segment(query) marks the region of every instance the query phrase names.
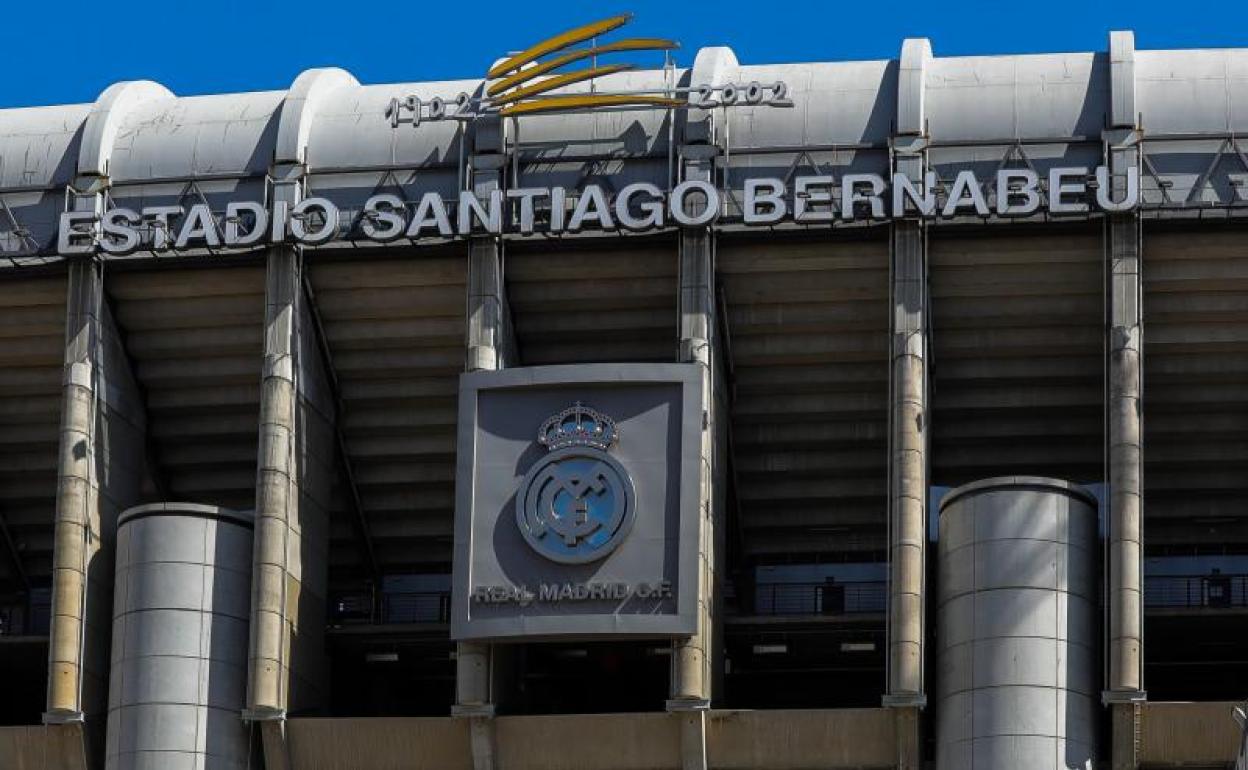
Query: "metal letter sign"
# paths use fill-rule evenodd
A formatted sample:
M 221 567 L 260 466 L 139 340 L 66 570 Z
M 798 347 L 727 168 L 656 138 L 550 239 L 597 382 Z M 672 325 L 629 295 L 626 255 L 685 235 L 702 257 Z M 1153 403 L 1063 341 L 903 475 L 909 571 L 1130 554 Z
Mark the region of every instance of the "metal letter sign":
M 562 564 L 582 564 L 602 559 L 616 548 L 632 528 L 636 498 L 631 479 L 622 465 L 607 453 L 619 436 L 613 419 L 578 402 L 548 419 L 541 427 L 537 441 L 552 452 L 533 466 L 523 480 L 516 498 L 516 519 L 520 530 L 528 544 L 543 557 Z

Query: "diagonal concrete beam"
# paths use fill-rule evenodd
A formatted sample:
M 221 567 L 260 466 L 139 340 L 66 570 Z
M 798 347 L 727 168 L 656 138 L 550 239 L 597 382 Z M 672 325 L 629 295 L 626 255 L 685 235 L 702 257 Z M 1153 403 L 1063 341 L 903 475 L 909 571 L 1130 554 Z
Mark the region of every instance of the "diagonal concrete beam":
M 334 432 L 340 471 L 347 489 L 352 511 L 354 528 L 374 587 L 372 609 L 375 621 L 379 613 L 382 573 L 379 566 L 367 516 L 360 493 L 344 432 L 345 408 L 340 385 L 316 296 L 309 278 L 305 272 L 302 284 L 307 309 L 312 322 L 312 330 L 320 353 L 334 408 Z
M 149 400 L 147 391 L 138 375 L 137 368 L 129 352 L 128 335 L 117 320 L 118 316 L 115 300 L 105 287 L 103 291 L 104 310 L 108 318 L 108 327 L 115 339 L 119 351 L 126 367 L 140 406 L 144 415 L 149 414 Z M 163 501 L 172 501 L 168 478 L 161 469 L 149 425 L 145 421 L 143 435 L 146 471 L 159 499 Z
M 0 536 L 4 541 L 15 574 L 24 591 L 29 595 L 31 584 L 19 550 L 9 528 L 7 520 L 2 511 L 0 511 Z

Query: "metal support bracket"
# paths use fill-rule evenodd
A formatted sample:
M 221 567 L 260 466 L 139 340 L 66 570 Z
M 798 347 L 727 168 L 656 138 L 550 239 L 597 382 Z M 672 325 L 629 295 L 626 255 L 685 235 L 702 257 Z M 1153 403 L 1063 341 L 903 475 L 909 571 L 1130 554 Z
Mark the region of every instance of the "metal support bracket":
M 1101 694 L 1102 706 L 1109 706 L 1115 704 L 1135 704 L 1147 702 L 1147 692 L 1142 690 L 1117 691 L 1105 690 Z

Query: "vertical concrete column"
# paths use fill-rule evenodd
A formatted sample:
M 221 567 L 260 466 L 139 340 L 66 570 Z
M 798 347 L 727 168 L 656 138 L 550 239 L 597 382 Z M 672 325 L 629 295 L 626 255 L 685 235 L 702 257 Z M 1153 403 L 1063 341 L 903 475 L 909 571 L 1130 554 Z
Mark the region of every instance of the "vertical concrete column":
M 101 756 L 108 701 L 108 677 L 111 628 L 113 557 L 118 512 L 138 501 L 146 469 L 144 408 L 104 298 L 103 266 L 92 257 L 69 262 L 63 392 L 53 557 L 53 593 L 49 651 L 49 681 L 44 724 L 85 723 L 86 755 Z M 97 196 L 87 196 L 79 206 L 93 206 Z
M 467 346 L 466 370 L 470 372 L 502 369 L 514 362 L 515 346 L 503 282 L 504 254 L 501 239 L 493 235 L 482 235 L 469 238 Z M 507 158 L 501 147 L 502 137 L 495 134 L 502 129 L 478 127 L 476 140 L 478 151 L 472 157 L 471 179 L 472 189 L 479 200 L 489 200 L 491 194 L 503 187 L 503 169 Z M 492 146 L 495 151 L 482 151 Z
M 314 711 L 323 705 L 326 673 L 323 638 L 330 482 L 333 477 L 333 408 L 318 357 L 312 349 L 302 291 L 303 257 L 298 248 L 276 244 L 267 253 L 265 328 L 261 388 L 254 545 L 253 549 L 247 707 L 242 717 L 249 721 L 283 721 L 288 711 Z M 276 743 L 264 742 L 268 762 L 279 761 L 267 751 Z
M 47 705 L 43 721 L 69 733 L 68 740 L 85 740 L 94 745 L 81 751 L 84 764 L 88 755 L 102 756 L 104 730 L 88 723 L 106 718 L 112 599 L 112 554 L 117 514 L 137 502 L 145 466 L 145 413 L 103 300 L 103 265 L 93 257 L 68 257 L 68 298 L 52 572 L 53 588 Z M 93 214 L 92 231 L 98 238 L 109 180 L 107 174 L 116 135 L 127 112 L 144 102 L 173 97 L 164 87 L 146 80 L 113 84 L 98 97 L 86 119 L 80 137 L 74 182 L 65 190 L 71 210 Z
M 1112 709 L 1112 767 L 1116 770 L 1134 770 L 1138 765 L 1139 703 L 1144 700 L 1142 647 L 1143 627 L 1143 572 L 1142 344 L 1143 324 L 1141 272 L 1141 225 L 1137 211 L 1106 215 L 1107 272 L 1107 459 L 1109 478 L 1106 564 L 1108 572 L 1107 616 L 1108 636 L 1106 687 L 1102 700 Z M 1131 32 L 1110 33 L 1111 127 L 1104 134 L 1106 161 L 1111 173 L 1110 186 L 1114 201 L 1127 197 L 1128 171 L 1138 169 L 1140 131 L 1135 107 L 1134 38 Z
M 698 591 L 698 630 L 694 635 L 676 640 L 673 653 L 670 710 L 706 709 L 712 697 L 712 669 L 716 616 L 714 604 L 716 567 L 714 512 L 714 441 L 711 414 L 714 408 L 714 360 L 712 346 L 715 324 L 714 253 L 714 235 L 707 226 L 684 227 L 679 234 L 679 326 L 678 359 L 683 362 L 698 364 L 702 371 L 703 402 L 709 410 L 702 435 L 699 509 L 703 520 L 700 529 Z M 708 143 L 682 146 L 684 178 L 688 180 L 712 182 L 718 148 Z M 701 201 L 690 200 L 685 204 L 693 210 L 703 205 Z
M 926 537 L 927 483 L 926 286 L 925 232 L 921 223 L 902 220 L 894 225 L 892 236 L 892 290 L 893 314 L 891 380 L 891 436 L 889 520 L 890 595 L 888 693 L 893 706 L 908 701 L 920 706 L 924 690 L 924 568 Z
M 503 368 L 504 356 L 501 343 L 504 338 L 502 254 L 501 243 L 495 238 L 471 238 L 469 244 L 466 369 L 470 372 Z M 475 721 L 476 717 L 493 715 L 492 677 L 492 645 L 481 642 L 458 642 L 456 650 L 456 694 L 455 713 L 474 717 L 472 732 L 475 758 L 478 744 L 486 739 L 478 734 L 486 728 Z
M 103 310 L 103 287 L 102 266 L 93 258 L 79 258 L 68 262 L 66 321 L 66 343 L 62 384 L 62 399 L 52 573 L 52 587 L 47 704 L 44 722 L 81 721 L 83 717 L 84 629 L 88 566 L 98 553 L 98 477 L 95 464 L 97 366 L 101 357 L 99 347 Z M 71 195 L 71 210 L 101 214 L 102 201 L 100 194 Z
M 292 534 L 291 527 L 298 494 L 294 463 L 296 393 L 295 388 L 296 321 L 301 294 L 302 256 L 297 248 L 275 244 L 267 253 L 265 322 L 261 391 L 252 586 L 247 718 L 259 720 L 284 718 L 288 706 L 290 654 L 288 634 L 291 580 L 289 560 Z
M 505 337 L 502 261 L 502 247 L 497 238 L 472 238 L 469 244 L 466 370 L 471 372 L 503 368 L 505 361 L 502 342 Z M 458 642 L 457 647 L 456 690 L 455 713 L 471 716 L 491 716 L 493 712 L 492 681 L 492 645 L 480 642 Z M 484 729 L 477 725 L 474 732 L 474 746 L 478 739 L 475 732 Z
M 1110 476 L 1108 536 L 1109 608 L 1108 697 L 1115 700 L 1126 694 L 1129 701 L 1142 695 L 1142 582 L 1143 532 L 1142 509 L 1141 376 L 1142 318 L 1140 303 L 1140 225 L 1135 215 L 1114 215 L 1107 224 L 1110 273 L 1108 371 L 1109 472 Z
M 324 627 L 330 497 L 335 468 L 334 401 L 315 341 L 314 325 L 304 291 L 304 256 L 299 246 L 277 242 L 266 251 L 266 289 L 255 510 L 247 708 L 242 716 L 249 721 L 284 720 L 288 711 L 313 712 L 323 707 L 327 667 L 324 649 Z M 272 167 L 274 217 L 294 206 L 303 196 L 303 166 L 283 162 Z
M 702 396 L 705 407 L 700 452 L 699 495 L 699 552 L 697 582 L 697 632 L 673 641 L 668 708 L 680 722 L 682 770 L 706 770 L 708 761 L 706 739 L 706 711 L 710 708 L 722 667 L 721 640 L 722 622 L 717 581 L 724 528 L 716 523 L 723 520 L 724 502 L 718 491 L 723 488 L 722 439 L 716 430 L 718 416 L 724 412 L 718 398 L 718 352 L 716 348 L 715 234 L 709 226 L 682 226 L 678 243 L 678 361 L 698 365 L 701 370 Z M 727 117 L 694 107 L 688 110 L 678 133 L 679 149 L 678 181 L 706 182 L 718 188 L 717 167 L 724 150 L 720 143 L 724 133 L 716 122 Z M 731 82 L 740 68 L 734 53 L 726 47 L 701 48 L 691 69 L 690 82 L 699 86 Z M 698 213 L 709 203 L 696 195 L 685 197 L 685 213 Z
M 99 510 L 95 445 L 96 425 L 96 378 L 102 310 L 102 278 L 100 266 L 93 260 L 80 260 L 69 264 L 65 354 L 52 577 L 53 582 L 49 647 L 50 667 L 46 721 L 82 720 L 82 681 L 84 674 L 84 627 L 88 566 L 98 556 Z
M 926 226 L 919 212 L 912 210 L 892 224 L 890 233 L 891 315 L 888 520 L 889 592 L 887 682 L 884 704 L 896 709 L 899 768 L 918 768 L 921 763 L 921 710 L 925 705 L 925 632 L 929 422 L 927 377 L 928 311 Z M 903 42 L 899 71 L 897 100 L 898 126 L 892 145 L 893 172 L 904 174 L 922 189 L 927 168 L 927 145 L 925 107 L 925 72 L 932 55 L 927 39 L 910 39 Z
M 515 360 L 515 344 L 507 307 L 504 280 L 504 253 L 501 239 L 491 234 L 469 238 L 468 293 L 466 328 L 466 372 L 490 371 L 504 368 Z M 469 719 L 469 734 L 474 770 L 492 770 L 495 764 L 494 702 L 495 646 L 480 642 L 458 642 L 456 652 L 456 701 L 452 713 Z M 479 200 L 488 200 L 493 192 L 503 187 L 506 162 L 505 120 L 486 120 L 477 125 L 471 139 L 474 151 L 470 157 L 469 184 Z

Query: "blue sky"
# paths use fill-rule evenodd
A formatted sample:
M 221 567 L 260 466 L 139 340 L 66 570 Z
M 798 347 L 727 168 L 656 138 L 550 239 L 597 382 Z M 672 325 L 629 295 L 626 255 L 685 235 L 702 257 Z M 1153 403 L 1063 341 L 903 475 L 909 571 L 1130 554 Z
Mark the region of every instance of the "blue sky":
M 0 107 L 93 101 L 100 91 L 117 80 L 153 79 L 182 95 L 285 88 L 303 68 L 332 65 L 346 68 L 364 83 L 404 82 L 479 76 L 494 57 L 571 26 L 622 11 L 636 14 L 628 34 L 675 37 L 684 45 L 677 62 L 686 65 L 700 46 L 729 44 L 743 63 L 894 57 L 905 36 L 930 36 L 937 56 L 1105 49 L 1109 29 L 1135 29 L 1139 48 L 1248 46 L 1248 2 L 1174 3 L 1149 0 L 1121 3 L 1019 0 L 1015 2 L 838 0 L 767 2 L 668 0 L 613 0 L 608 3 L 559 0 L 466 1 L 430 0 L 158 0 L 0 0 L 5 6 L 2 23 L 7 77 L 0 81 Z

